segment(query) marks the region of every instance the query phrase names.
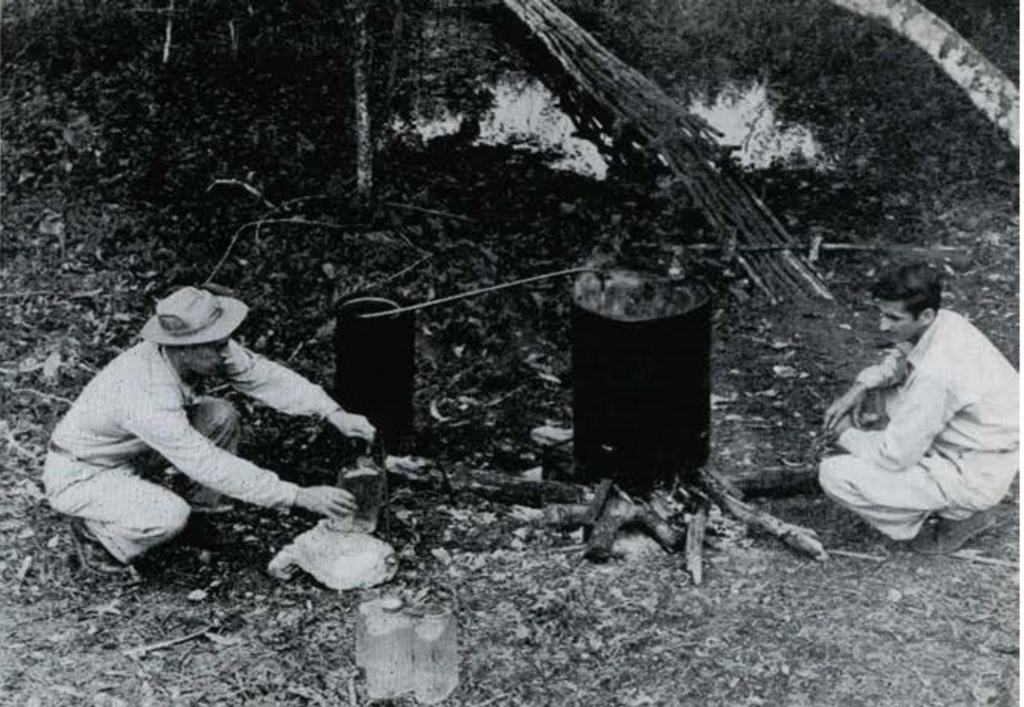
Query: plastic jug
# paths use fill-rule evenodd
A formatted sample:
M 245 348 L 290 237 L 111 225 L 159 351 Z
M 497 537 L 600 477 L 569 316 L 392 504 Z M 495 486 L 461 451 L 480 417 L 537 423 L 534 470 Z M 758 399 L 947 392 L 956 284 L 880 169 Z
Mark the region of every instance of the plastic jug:
M 452 611 L 441 605 L 433 604 L 425 607 L 418 614 L 413 631 L 414 694 L 418 703 L 430 705 L 440 703 L 455 690 L 459 682 L 459 661 L 457 641 L 457 625 Z
M 356 664 L 365 669 L 367 694 L 370 699 L 388 699 L 397 697 L 414 689 L 413 634 L 413 619 L 403 610 L 403 602 L 400 598 L 387 596 L 361 603 L 358 610 L 356 633 Z

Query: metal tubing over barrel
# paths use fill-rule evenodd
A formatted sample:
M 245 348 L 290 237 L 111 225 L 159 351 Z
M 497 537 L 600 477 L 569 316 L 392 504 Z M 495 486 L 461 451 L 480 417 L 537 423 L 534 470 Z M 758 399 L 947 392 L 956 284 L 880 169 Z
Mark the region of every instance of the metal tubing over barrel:
M 398 309 L 397 303 L 383 298 L 362 297 L 344 301 L 338 306 L 335 339 L 336 363 L 335 390 L 337 399 L 346 410 L 366 415 L 377 428 L 389 450 L 399 451 L 414 434 L 413 408 L 415 315 L 411 312 L 370 318 L 361 315 Z
M 600 308 L 584 306 L 577 295 L 572 312 L 574 453 L 581 475 L 592 478 L 613 478 L 625 488 L 640 492 L 649 490 L 659 482 L 671 480 L 675 474 L 696 469 L 705 463 L 709 455 L 710 419 L 710 359 L 711 337 L 710 304 L 704 293 L 689 291 L 672 295 L 683 302 L 682 306 L 667 308 L 672 314 L 642 318 L 610 316 Z

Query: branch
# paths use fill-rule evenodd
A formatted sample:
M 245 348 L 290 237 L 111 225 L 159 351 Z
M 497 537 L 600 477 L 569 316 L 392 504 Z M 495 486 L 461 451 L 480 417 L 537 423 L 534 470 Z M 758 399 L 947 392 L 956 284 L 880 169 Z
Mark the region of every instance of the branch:
M 365 291 L 371 291 L 379 288 L 395 280 L 399 279 L 416 268 L 424 262 L 434 257 L 434 253 L 428 253 L 408 266 L 362 289 Z
M 461 215 L 412 205 L 388 201 L 384 201 L 383 205 L 393 208 L 409 210 L 461 221 L 469 223 L 478 223 L 475 219 Z
M 19 393 L 31 393 L 46 399 L 58 401 L 69 405 L 73 404 L 73 401 L 64 397 L 39 391 L 31 388 L 14 388 L 12 392 Z
M 28 450 L 19 443 L 14 436 L 14 432 L 6 421 L 0 419 L 0 432 L 2 432 L 4 441 L 6 441 L 10 448 L 24 458 L 34 461 L 38 459 L 37 455 Z
M 967 551 L 959 551 L 948 555 L 950 558 L 973 563 L 1013 568 L 1019 568 L 1019 563 L 1014 561 L 1002 560 L 973 554 Z
M 169 0 L 169 5 L 167 9 L 167 17 L 165 31 L 165 38 L 163 48 L 162 63 L 167 64 L 169 60 L 172 38 L 173 17 L 174 7 L 174 0 Z
M 257 235 L 264 225 L 275 225 L 286 224 L 318 227 L 339 230 L 346 230 L 364 225 L 360 223 L 346 224 L 337 224 L 333 223 L 293 218 L 289 219 L 269 219 L 246 223 L 239 227 L 236 231 L 224 254 L 204 281 L 204 285 L 209 283 L 215 276 L 226 261 L 238 240 L 246 229 L 255 227 Z
M 46 290 L 33 290 L 18 292 L 0 293 L 0 299 L 9 299 L 40 296 L 63 296 L 72 299 L 85 298 L 89 298 L 93 297 L 101 292 L 101 287 L 94 290 L 85 291 L 74 293 L 66 293 L 58 291 Z
M 237 179 L 216 179 L 207 187 L 206 192 L 209 193 L 215 186 L 234 186 L 241 187 L 261 201 L 266 207 L 276 211 L 278 207 L 268 200 L 261 191 L 248 183 Z
M 215 627 L 211 624 L 195 632 L 182 636 L 126 650 L 122 652 L 127 656 L 134 659 L 139 659 L 151 652 L 190 641 L 203 636 L 212 630 Z

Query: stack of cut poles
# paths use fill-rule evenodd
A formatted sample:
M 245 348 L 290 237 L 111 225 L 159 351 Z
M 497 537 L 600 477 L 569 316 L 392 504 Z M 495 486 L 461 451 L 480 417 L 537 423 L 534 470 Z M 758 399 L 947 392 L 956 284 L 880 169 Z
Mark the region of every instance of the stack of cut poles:
M 811 296 L 833 299 L 816 270 L 789 248 L 794 245 L 787 231 L 749 187 L 743 184 L 714 139 L 715 132 L 703 119 L 688 112 L 650 80 L 611 53 L 549 0 L 502 0 L 542 44 L 572 82 L 566 100 L 587 108 L 573 116 L 582 133 L 597 136 L 600 148 L 608 152 L 629 151 L 637 147 L 660 158 L 710 225 L 753 283 L 774 303 L 787 295 Z

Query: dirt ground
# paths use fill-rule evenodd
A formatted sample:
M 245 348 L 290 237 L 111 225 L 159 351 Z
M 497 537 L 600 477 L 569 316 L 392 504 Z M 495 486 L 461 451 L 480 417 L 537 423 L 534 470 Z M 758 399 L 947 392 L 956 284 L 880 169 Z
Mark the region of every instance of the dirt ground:
M 0 704 L 22 707 L 285 706 L 367 704 L 363 681 L 353 662 L 355 592 L 338 594 L 303 576 L 282 584 L 264 573 L 272 554 L 316 519 L 242 506 L 212 521 L 219 546 L 210 554 L 180 542 L 141 561 L 141 582 L 101 579 L 82 573 L 71 558 L 69 530 L 42 498 L 41 464 L 51 428 L 95 371 L 133 342 L 155 299 L 177 285 L 202 281 L 231 249 L 216 277 L 254 306 L 242 335 L 247 343 L 329 387 L 334 376 L 331 307 L 337 296 L 387 281 L 379 292 L 411 302 L 579 263 L 600 249 L 635 265 L 664 269 L 669 259 L 635 244 L 704 237 L 679 228 L 679 215 L 641 174 L 599 183 L 546 169 L 544 160 L 507 147 L 473 148 L 453 141 L 387 153 L 387 198 L 456 217 L 393 208 L 368 215 L 335 207 L 349 183 L 287 139 L 265 140 L 275 101 L 165 77 L 141 90 L 133 68 L 92 74 L 58 64 L 5 77 L 5 158 L 0 269 Z M 694 587 L 679 557 L 636 543 L 634 553 L 600 566 L 583 560 L 579 536 L 537 526 L 525 510 L 466 495 L 395 489 L 393 529 L 401 567 L 390 589 L 410 596 L 427 587 L 445 591 L 456 605 L 462 658 L 460 687 L 446 704 L 465 706 L 821 705 L 887 707 L 1019 704 L 1019 497 L 1017 489 L 997 507 L 1002 526 L 980 537 L 969 549 L 1000 564 L 914 555 L 834 506 L 816 490 L 811 440 L 826 406 L 860 368 L 879 355 L 867 285 L 878 268 L 916 248 L 951 247 L 923 253 L 947 274 L 946 305 L 968 316 L 1019 366 L 1019 232 L 1015 159 L 1002 152 L 981 121 L 965 118 L 964 144 L 937 157 L 927 180 L 885 173 L 904 153 L 886 153 L 883 167 L 854 174 L 768 173 L 754 176 L 772 208 L 801 236 L 820 225 L 844 241 L 886 246 L 874 251 L 824 251 L 819 265 L 837 301 L 767 304 L 727 264 L 699 258 L 682 263 L 693 278 L 715 286 L 711 468 L 725 475 L 755 470 L 770 481 L 808 479 L 800 493 L 754 500 L 772 514 L 817 530 L 827 548 L 860 554 L 816 562 L 718 516 L 711 525 L 703 584 Z M 544 422 L 571 425 L 568 286 L 563 282 L 422 312 L 417 321 L 417 443 L 411 451 L 448 470 L 483 468 L 517 473 L 540 464 L 528 431 Z M 248 427 L 241 454 L 301 483 L 327 480 L 355 451 L 311 421 L 282 417 L 239 401 Z M 69 107 L 89 113 L 112 158 L 68 150 Z M 248 176 L 275 200 L 274 209 L 240 193 L 204 192 L 211 176 Z M 256 232 L 240 225 L 272 216 L 348 224 L 335 229 L 283 225 Z M 232 106 L 247 105 L 238 130 L 228 110 L 199 123 L 200 105 Z M 134 658 L 125 651 L 192 634 L 196 637 Z M 317 94 L 305 84 L 277 98 L 284 104 Z M 273 152 L 252 176 L 244 162 L 263 150 Z M 386 279 L 431 253 L 407 278 Z M 297 200 L 326 191 L 330 204 Z M 215 132 L 229 158 L 214 152 Z M 168 139 L 183 124 L 187 138 Z

